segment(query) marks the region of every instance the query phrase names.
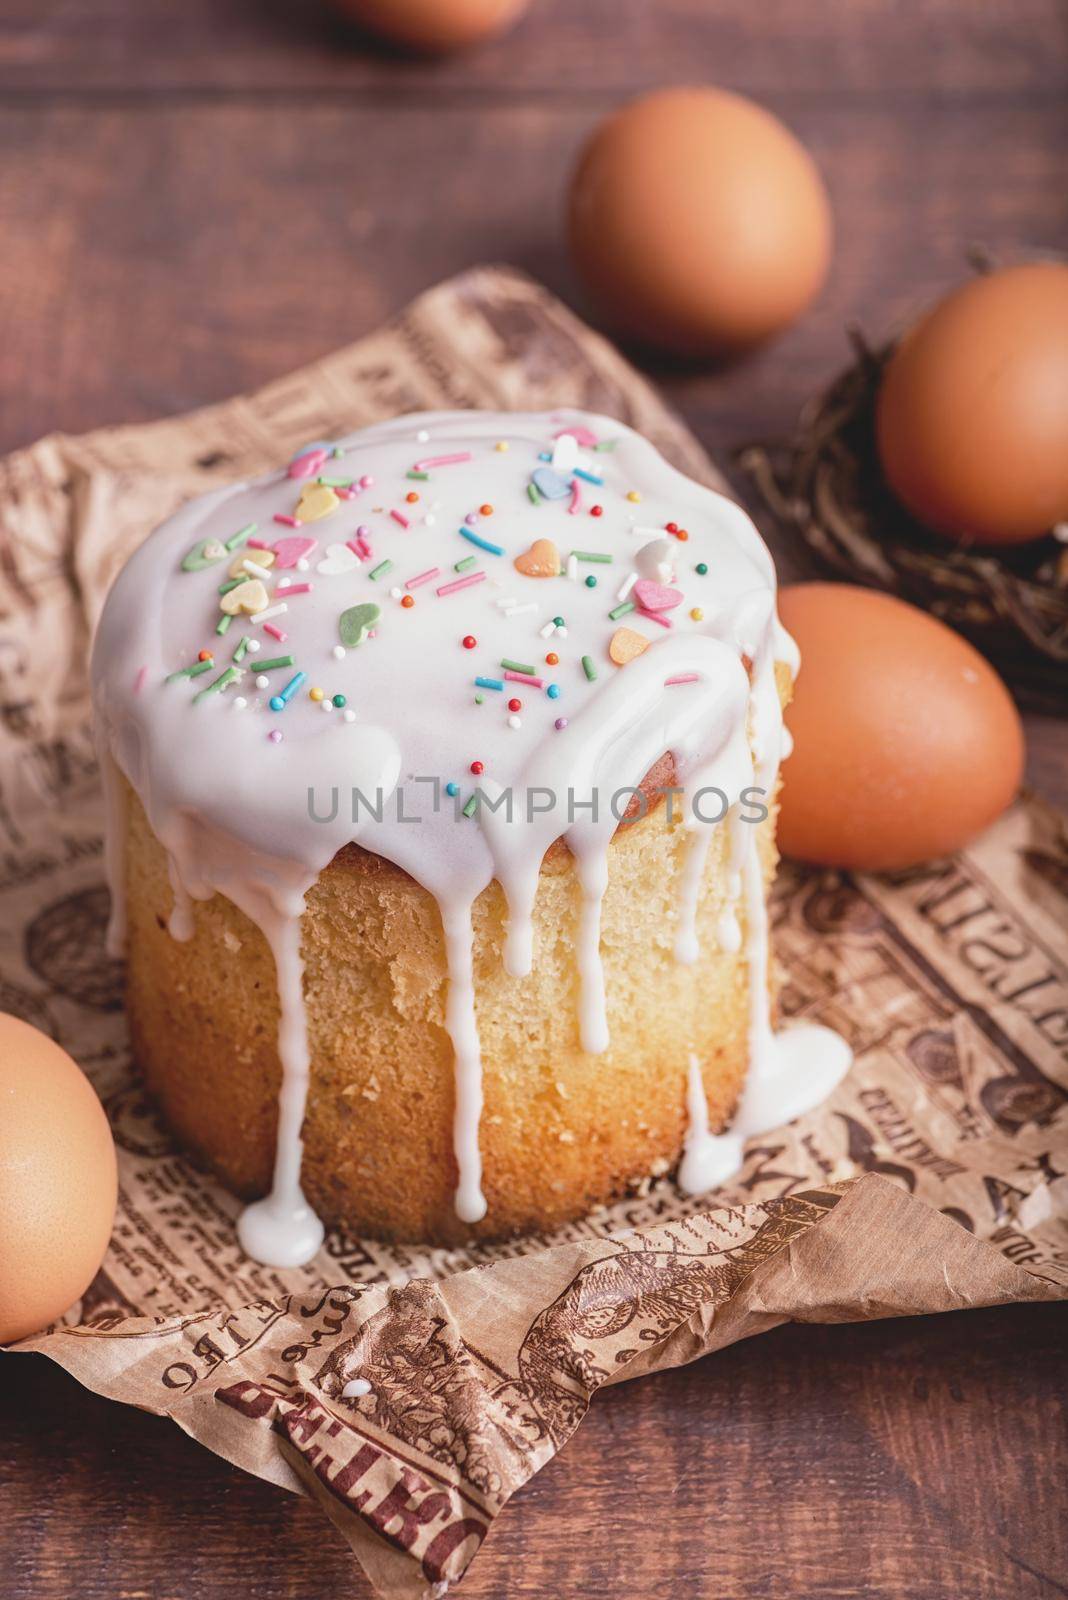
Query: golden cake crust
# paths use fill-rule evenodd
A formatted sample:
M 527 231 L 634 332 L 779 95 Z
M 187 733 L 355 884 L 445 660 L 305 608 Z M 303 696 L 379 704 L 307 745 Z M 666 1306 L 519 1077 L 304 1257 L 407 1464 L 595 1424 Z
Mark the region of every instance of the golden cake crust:
M 474 906 L 476 1012 L 482 1048 L 485 1103 L 480 1132 L 488 1215 L 472 1227 L 452 1210 L 457 1171 L 452 1145 L 454 1055 L 444 1023 L 446 967 L 439 913 L 433 897 L 389 861 L 355 846 L 342 850 L 309 891 L 301 928 L 312 1075 L 304 1127 L 303 1187 L 321 1217 L 355 1234 L 447 1244 L 550 1228 L 677 1164 L 686 1130 L 686 1083 L 690 1050 L 701 1060 L 711 1127 L 724 1126 L 736 1104 L 746 1069 L 749 1004 L 745 956 L 719 950 L 714 929 L 726 902 L 725 830 L 717 830 L 709 852 L 696 916 L 702 954 L 692 967 L 677 963 L 673 951 L 684 837 L 660 809 L 619 829 L 612 847 L 601 929 L 611 1044 L 605 1055 L 587 1056 L 579 1046 L 576 937 L 580 896 L 571 857 L 562 845 L 545 857 L 534 910 L 535 956 L 532 974 L 519 980 L 504 971 L 505 905 L 496 883 L 486 888 Z M 128 1002 L 133 1048 L 149 1086 L 180 1138 L 243 1197 L 262 1194 L 270 1187 L 281 1071 L 276 1044 L 279 1004 L 272 953 L 260 929 L 221 894 L 194 905 L 194 938 L 176 942 L 167 929 L 173 901 L 165 854 L 130 790 L 126 842 L 129 954 Z M 769 882 L 776 862 L 773 815 L 759 828 L 762 864 Z M 780 694 L 788 694 L 789 674 L 779 668 Z

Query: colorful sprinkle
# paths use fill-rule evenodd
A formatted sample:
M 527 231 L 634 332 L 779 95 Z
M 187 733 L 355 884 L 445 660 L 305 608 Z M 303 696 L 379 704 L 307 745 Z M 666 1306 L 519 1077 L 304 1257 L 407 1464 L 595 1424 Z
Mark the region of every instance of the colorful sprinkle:
M 462 640 L 462 644 L 465 649 L 474 649 L 477 645 L 477 640 L 475 636 L 471 635 L 465 635 Z
M 484 769 L 484 763 L 480 760 L 471 761 L 470 768 L 471 773 L 477 776 L 483 775 Z
M 522 708 L 522 702 L 517 698 L 511 698 L 508 702 L 508 709 L 512 712 L 519 712 Z
M 432 580 L 440 575 L 440 568 L 435 566 L 406 581 L 405 588 L 410 591 Z
M 526 664 L 502 657 L 501 664 L 503 669 L 531 676 L 535 673 L 535 666 L 532 664 Z
M 609 619 L 615 621 L 636 609 L 635 604 L 630 600 L 618 605 L 608 613 Z
M 555 719 L 554 726 L 557 731 L 563 731 L 568 725 L 568 719 L 564 717 Z
M 235 681 L 239 680 L 242 675 L 240 669 L 229 665 L 220 676 L 194 696 L 194 705 L 206 696 L 223 690 Z
M 426 471 L 438 467 L 467 462 L 473 459 L 471 451 L 467 451 L 436 457 L 428 458 L 415 462 L 413 471 Z
M 392 519 L 401 526 L 406 529 L 410 526 L 410 520 L 401 512 L 395 509 L 391 509 L 389 514 Z
M 597 673 L 596 666 L 592 658 L 588 655 L 582 656 L 582 664 L 583 670 L 588 681 L 594 681 L 597 677 Z
M 554 682 L 549 684 L 546 691 L 549 698 L 554 700 L 559 698 L 561 693 L 559 685 Z
M 597 587 L 597 578 L 591 574 L 586 577 L 584 581 L 585 582 L 585 586 L 591 589 Z
M 436 592 L 439 597 L 444 597 L 473 585 L 484 580 L 486 576 L 486 572 L 475 572 L 437 588 Z
M 273 696 L 269 702 L 270 708 L 277 712 L 283 710 L 289 701 L 306 682 L 307 674 L 299 670 L 279 693 Z
M 477 809 L 478 801 L 477 795 L 473 794 L 467 801 L 462 809 L 465 817 L 470 818 Z
M 697 574 L 702 576 L 707 575 L 708 569 L 707 563 L 703 562 L 698 562 L 695 567 L 695 570 Z
M 477 558 L 472 555 L 463 558 L 454 564 L 453 570 L 460 573 L 469 571 L 477 562 Z
M 226 548 L 228 552 L 232 552 L 247 541 L 257 531 L 257 525 L 254 521 L 243 528 L 226 541 Z
M 374 567 L 371 571 L 369 575 L 372 580 L 376 580 L 388 573 L 392 568 L 394 564 L 391 559 L 387 558 Z
M 324 692 L 321 687 L 315 686 L 309 692 L 309 698 L 316 703 L 321 702 L 324 698 Z
M 416 602 L 413 596 L 409 594 L 405 594 L 401 599 L 401 606 L 405 609 L 410 609 L 414 607 Z
M 477 687 L 499 691 L 503 691 L 505 683 L 501 680 L 481 676 L 477 676 L 474 681 Z
M 454 781 L 448 781 L 445 786 L 445 791 L 449 796 L 453 798 L 459 794 L 459 785 Z
M 333 706 L 338 709 L 342 709 L 346 706 L 347 700 L 345 695 L 339 692 L 333 695 L 332 700 Z
M 290 654 L 284 654 L 256 664 L 257 673 L 264 673 L 289 667 L 294 664 L 294 657 Z
M 465 526 L 459 529 L 460 536 L 481 549 L 496 556 L 501 556 L 505 554 L 504 548 L 485 539 Z

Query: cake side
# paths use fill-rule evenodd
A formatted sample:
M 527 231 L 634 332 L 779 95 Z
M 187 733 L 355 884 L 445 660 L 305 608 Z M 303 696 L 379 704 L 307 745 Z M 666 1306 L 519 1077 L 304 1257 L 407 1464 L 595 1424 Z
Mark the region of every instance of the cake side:
M 740 1095 L 748 1060 L 748 979 L 744 956 L 720 950 L 714 932 L 729 903 L 726 832 L 709 848 L 696 915 L 703 953 L 692 966 L 675 961 L 673 945 L 685 842 L 660 809 L 618 831 L 612 846 L 602 928 L 611 1045 L 606 1055 L 589 1056 L 578 1041 L 574 944 L 581 897 L 571 856 L 554 850 L 542 868 L 535 904 L 535 962 L 527 978 L 509 977 L 501 961 L 507 910 L 498 884 L 485 889 L 474 906 L 476 1009 L 481 1040 L 485 1104 L 480 1127 L 487 1217 L 474 1225 L 459 1221 L 450 1202 L 455 1189 L 453 1048 L 444 1021 L 447 969 L 438 908 L 432 896 L 392 863 L 360 849 L 341 852 L 308 893 L 301 934 L 312 1075 L 303 1130 L 305 1193 L 323 1219 L 361 1235 L 445 1244 L 554 1227 L 677 1165 L 687 1129 L 687 1072 L 691 1053 L 699 1060 L 712 1128 L 725 1127 Z M 251 1199 L 269 1189 L 274 1160 L 281 1067 L 277 1047 L 279 1004 L 273 956 L 259 927 L 221 894 L 193 906 L 194 937 L 177 943 L 167 928 L 175 903 L 164 852 L 131 792 L 126 850 L 130 934 L 127 1001 L 134 1052 L 148 1085 L 179 1137 L 239 1194 Z M 757 828 L 766 882 L 775 866 L 772 818 Z

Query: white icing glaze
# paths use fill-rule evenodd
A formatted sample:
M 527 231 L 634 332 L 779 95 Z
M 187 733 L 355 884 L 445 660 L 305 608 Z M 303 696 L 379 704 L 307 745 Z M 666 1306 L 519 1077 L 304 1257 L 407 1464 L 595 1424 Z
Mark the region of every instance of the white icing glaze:
M 773 788 L 783 736 L 774 661 L 797 667 L 796 649 L 775 619 L 773 564 L 752 523 L 735 504 L 681 476 L 635 433 L 606 419 L 575 412 L 544 415 L 457 413 L 404 418 L 343 439 L 305 476 L 302 464 L 192 502 L 155 533 L 120 574 L 106 605 L 93 655 L 93 691 L 103 745 L 138 792 L 169 860 L 175 938 L 193 934 L 193 902 L 221 892 L 261 927 L 275 958 L 281 1011 L 278 1044 L 282 1071 L 275 1176 L 270 1194 L 243 1213 L 240 1236 L 248 1253 L 278 1266 L 309 1259 L 323 1234 L 300 1189 L 301 1137 L 309 1070 L 299 933 L 304 894 L 339 849 L 355 840 L 402 867 L 437 900 L 449 969 L 445 1019 L 456 1062 L 457 1215 L 472 1224 L 485 1214 L 479 1143 L 482 1077 L 473 985 L 471 906 L 493 878 L 507 897 L 506 969 L 520 978 L 532 968 L 532 913 L 543 855 L 557 838 L 568 842 L 581 890 L 578 948 L 580 1044 L 595 1055 L 610 1044 L 599 929 L 611 839 L 632 787 L 667 750 L 673 755 L 688 829 L 675 944 L 680 961 L 698 959 L 697 910 L 708 845 L 718 802 L 700 791 L 718 788 L 727 799 L 732 901 L 743 897 L 751 994 L 749 1083 L 736 1130 L 752 1121 L 746 1098 L 783 1077 L 768 1018 L 766 917 L 755 830 L 739 802 L 748 786 Z M 233 567 L 261 612 L 222 625 L 219 588 Z M 530 577 L 512 564 L 539 538 L 555 542 L 563 571 L 559 577 Z M 650 647 L 620 670 L 609 662 L 608 643 L 620 624 L 646 636 Z M 369 602 L 381 608 L 370 637 L 339 644 L 340 614 Z M 121 793 L 109 778 L 110 876 L 119 931 L 121 892 L 114 839 L 121 831 Z M 677 584 L 683 601 L 653 615 L 643 609 L 643 584 Z M 184 571 L 183 560 L 203 540 L 233 546 L 215 564 Z M 732 905 L 719 919 L 719 945 L 737 950 L 742 933 Z M 472 817 L 461 815 L 477 760 L 484 803 Z M 505 659 L 531 666 L 541 685 L 505 678 Z M 207 648 L 216 656 L 210 672 L 175 678 Z M 253 538 L 276 547 L 277 565 L 240 536 L 253 523 Z M 280 709 L 271 700 L 298 671 L 306 675 Z M 552 495 L 536 504 L 527 494 L 532 475 Z M 317 477 L 346 480 L 338 503 Z M 298 561 L 294 539 L 318 541 Z M 292 654 L 291 668 L 270 669 L 271 658 Z M 303 524 L 288 525 L 306 493 Z M 504 686 L 477 690 L 476 675 Z

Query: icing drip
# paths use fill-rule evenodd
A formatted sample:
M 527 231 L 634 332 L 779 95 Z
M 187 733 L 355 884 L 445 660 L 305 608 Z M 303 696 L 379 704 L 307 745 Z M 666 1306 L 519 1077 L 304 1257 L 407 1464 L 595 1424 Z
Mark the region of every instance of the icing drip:
M 130 560 L 107 602 L 93 655 L 93 690 L 103 748 L 114 940 L 122 939 L 123 772 L 136 789 L 169 860 L 174 938 L 193 935 L 192 901 L 225 894 L 264 932 L 278 971 L 281 1082 L 275 1169 L 270 1194 L 243 1213 L 239 1236 L 248 1253 L 277 1266 L 309 1259 L 323 1235 L 299 1185 L 310 1064 L 299 952 L 303 895 L 339 850 L 356 840 L 405 871 L 437 901 L 447 956 L 446 1025 L 455 1057 L 456 1213 L 469 1224 L 485 1215 L 479 1137 L 483 1090 L 473 973 L 472 905 L 495 878 L 507 899 L 506 971 L 520 979 L 533 967 L 533 912 L 544 853 L 561 838 L 570 848 L 581 896 L 576 933 L 581 1047 L 593 1055 L 610 1048 L 600 920 L 619 813 L 608 804 L 670 752 L 686 809 L 674 950 L 680 962 L 699 959 L 699 911 L 708 850 L 718 827 L 727 834 L 727 900 L 714 929 L 721 950 L 742 948 L 738 903 L 744 904 L 751 1070 L 731 1134 L 711 1136 L 698 1072 L 691 1062 L 686 1176 L 703 1189 L 759 1124 L 781 1122 L 801 1091 L 833 1078 L 827 1030 L 793 1030 L 776 1041 L 768 1019 L 766 910 L 754 819 L 741 804 L 749 785 L 773 792 L 783 738 L 774 662 L 797 668 L 796 650 L 774 615 L 774 568 L 757 532 L 739 507 L 681 476 L 629 428 L 578 412 L 536 416 L 459 413 L 404 418 L 305 453 L 309 461 L 186 505 Z M 448 779 L 455 805 L 431 803 L 429 785 Z M 492 806 L 475 802 L 469 771 Z M 369 803 L 350 809 L 350 788 Z M 566 537 L 589 549 L 556 548 Z
M 486 1214 L 487 1206 L 481 1187 L 482 1166 L 479 1139 L 479 1126 L 483 1103 L 481 1056 L 476 1014 L 473 975 L 473 935 L 471 905 L 460 908 L 441 905 L 448 969 L 448 990 L 446 1000 L 446 1026 L 453 1046 L 455 1062 L 454 1150 L 459 1173 L 455 1204 L 457 1216 L 466 1223 L 475 1224 Z
M 254 1259 L 279 1267 L 298 1266 L 312 1259 L 324 1239 L 323 1225 L 303 1194 L 300 1181 L 303 1149 L 301 1134 L 310 1078 L 310 1060 L 303 990 L 303 964 L 300 948 L 300 908 L 294 907 L 290 913 L 267 918 L 266 932 L 275 960 L 280 1009 L 277 1044 L 283 1076 L 279 1093 L 275 1164 L 270 1193 L 245 1208 L 238 1221 L 238 1235 L 243 1249 Z

